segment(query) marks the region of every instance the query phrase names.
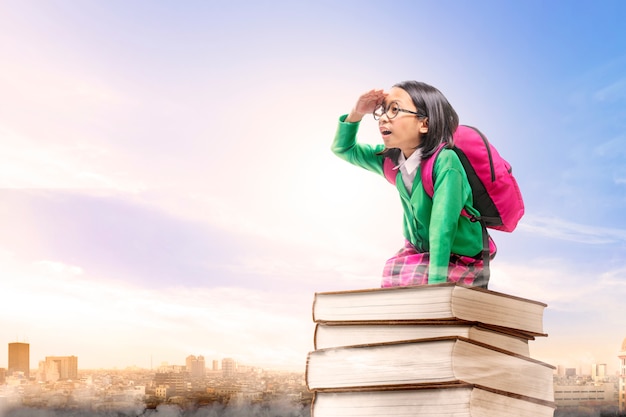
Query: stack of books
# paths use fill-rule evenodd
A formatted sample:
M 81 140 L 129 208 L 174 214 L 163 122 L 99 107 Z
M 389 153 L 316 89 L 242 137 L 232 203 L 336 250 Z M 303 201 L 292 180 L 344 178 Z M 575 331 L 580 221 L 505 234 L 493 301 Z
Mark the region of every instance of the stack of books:
M 313 319 L 315 323 L 314 350 L 308 353 L 306 372 L 307 388 L 313 392 L 312 417 L 419 416 L 552 417 L 554 412 L 553 366 L 530 357 L 529 342 L 540 336 L 546 336 L 543 330 L 543 314 L 546 304 L 485 289 L 454 284 L 439 284 L 422 286 L 384 288 L 315 293 L 313 307 Z

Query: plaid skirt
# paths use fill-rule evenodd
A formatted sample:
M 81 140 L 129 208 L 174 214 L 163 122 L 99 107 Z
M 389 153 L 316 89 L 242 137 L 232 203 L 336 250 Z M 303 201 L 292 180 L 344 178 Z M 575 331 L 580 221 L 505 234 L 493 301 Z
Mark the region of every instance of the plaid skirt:
M 428 285 L 429 252 L 418 252 L 414 246 L 410 242 L 405 240 L 404 247 L 397 252 L 396 255 L 389 259 L 384 266 L 381 287 L 409 286 L 416 285 Z M 481 253 L 476 257 L 472 257 L 454 254 L 451 254 L 448 270 L 447 282 L 451 282 L 469 285 L 473 285 L 487 287 L 487 283 L 483 272 L 485 268 Z M 495 243 L 489 237 L 490 255 L 492 260 L 496 253 L 496 248 Z

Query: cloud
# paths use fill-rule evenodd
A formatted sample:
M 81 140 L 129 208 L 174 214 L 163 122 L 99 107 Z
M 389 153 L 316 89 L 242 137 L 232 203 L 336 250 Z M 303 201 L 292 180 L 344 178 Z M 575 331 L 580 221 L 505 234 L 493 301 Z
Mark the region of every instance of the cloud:
M 594 265 L 591 270 L 574 265 L 564 258 L 551 257 L 542 259 L 534 259 L 530 262 L 503 262 L 494 264 L 492 268 L 492 279 L 489 286 L 511 294 L 516 294 L 548 303 L 551 307 L 559 310 L 580 313 L 600 312 L 606 309 L 619 308 L 620 301 L 626 294 L 626 283 L 619 279 L 626 271 L 622 264 L 612 267 L 607 265 L 603 270 Z
M 583 243 L 591 245 L 602 245 L 614 243 L 626 243 L 626 230 L 617 228 L 603 227 L 597 227 L 571 222 L 555 217 L 544 217 L 543 216 L 526 216 L 519 226 L 519 230 L 538 236 L 565 241 Z
M 240 239 L 238 235 L 208 224 L 175 216 L 144 203 L 139 199 L 129 199 L 124 195 L 101 195 L 85 193 L 35 190 L 1 190 L 2 197 L 0 229 L 0 243 L 18 253 L 30 253 L 31 257 L 53 259 L 68 263 L 78 263 L 84 269 L 118 276 L 138 284 L 166 287 L 171 285 L 210 286 L 219 286 L 223 280 L 235 284 L 246 284 L 257 287 L 266 283 L 255 280 L 253 271 L 239 271 L 240 260 L 259 249 L 246 244 L 246 252 L 239 249 Z
M 565 258 L 550 258 L 493 264 L 489 289 L 546 303 L 547 307 L 544 312 L 544 331 L 548 334 L 548 338 L 540 337 L 531 342 L 531 357 L 556 365 L 589 366 L 593 363 L 607 363 L 613 372 L 617 364 L 616 357 L 620 342 L 626 336 L 623 329 L 623 300 L 626 296 L 626 285 L 622 278 L 626 270 L 622 265 L 600 269 L 596 266 L 584 269 L 572 264 Z M 581 370 L 588 373 L 588 369 Z
M 359 236 L 330 228 L 328 236 L 308 239 L 305 230 L 286 232 L 286 226 L 270 221 L 257 226 L 244 219 L 238 226 L 231 214 L 239 210 L 221 206 L 225 217 L 221 217 L 202 204 L 207 210 L 188 217 L 186 212 L 179 213 L 176 207 L 166 210 L 142 194 L 132 197 L 127 194 L 79 192 L 72 190 L 0 190 L 0 246 L 34 261 L 45 259 L 76 265 L 88 273 L 116 277 L 137 285 L 163 289 L 175 286 L 203 287 L 240 286 L 288 291 L 311 291 L 316 287 L 324 288 L 355 285 L 359 282 L 368 282 L 370 286 L 377 286 L 381 266 L 387 254 L 378 248 L 379 243 L 356 245 Z M 377 277 L 368 281 L 367 276 Z
M 33 362 L 50 355 L 77 355 L 82 369 L 135 365 L 148 367 L 151 354 L 159 362 L 182 363 L 188 354 L 202 354 L 211 358 L 235 357 L 240 363 L 278 368 L 298 369 L 303 366 L 306 354 L 312 342 L 312 325 L 310 311 L 313 295 L 309 293 L 293 293 L 287 297 L 282 293 L 230 286 L 226 283 L 218 288 L 192 288 L 177 286 L 164 291 L 157 288 L 141 287 L 115 278 L 86 273 L 78 266 L 50 260 L 42 260 L 29 263 L 11 253 L 3 252 L 0 257 L 0 267 L 5 275 L 13 278 L 3 285 L 3 297 L 6 301 L 0 307 L 0 325 L 5 335 L 20 334 L 29 338 Z
M 621 162 L 626 154 L 626 135 L 621 134 L 617 136 L 604 142 L 599 144 L 593 148 L 592 154 L 597 157 L 600 157 L 604 159 L 617 159 Z
M 146 185 L 141 179 L 133 178 L 129 173 L 119 169 L 111 169 L 111 166 L 124 160 L 123 156 L 115 153 L 111 149 L 91 144 L 87 138 L 81 142 L 63 144 L 32 139 L 0 125 L 0 187 L 5 188 L 85 189 L 98 190 L 102 189 L 123 192 L 136 193 L 145 189 Z
M 593 95 L 593 100 L 600 102 L 614 102 L 626 99 L 626 78 L 622 78 L 596 91 Z

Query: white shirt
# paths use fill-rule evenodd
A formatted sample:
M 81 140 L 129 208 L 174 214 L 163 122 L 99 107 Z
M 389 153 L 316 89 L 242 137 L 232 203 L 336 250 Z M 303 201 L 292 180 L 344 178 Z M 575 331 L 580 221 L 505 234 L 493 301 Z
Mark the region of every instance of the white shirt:
M 395 170 L 400 169 L 402 177 L 403 182 L 409 194 L 411 194 L 414 180 L 416 175 L 417 169 L 419 167 L 421 160 L 421 149 L 416 149 L 409 157 L 407 160 L 402 152 L 400 152 L 398 161 L 398 165 L 393 168 Z

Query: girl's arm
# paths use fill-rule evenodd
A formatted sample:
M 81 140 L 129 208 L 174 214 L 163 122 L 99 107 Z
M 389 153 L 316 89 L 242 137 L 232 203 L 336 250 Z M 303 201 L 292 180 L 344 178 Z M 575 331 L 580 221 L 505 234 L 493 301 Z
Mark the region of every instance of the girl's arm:
M 358 131 L 359 122 L 353 123 L 346 122 L 347 116 L 345 115 L 340 117 L 338 127 L 331 148 L 332 152 L 339 157 L 352 164 L 383 175 L 383 156 L 377 154 L 383 150 L 384 145 L 373 146 L 368 144 L 360 144 L 356 142 L 356 135 Z
M 377 173 L 382 174 L 382 156 L 376 154 L 384 149 L 384 145 L 374 146 L 366 144 L 357 144 L 356 137 L 360 122 L 366 114 L 371 113 L 384 102 L 384 100 L 387 95 L 383 90 L 376 90 L 374 89 L 362 94 L 349 114 L 340 118 L 338 128 L 331 149 L 334 154 L 351 163 Z

